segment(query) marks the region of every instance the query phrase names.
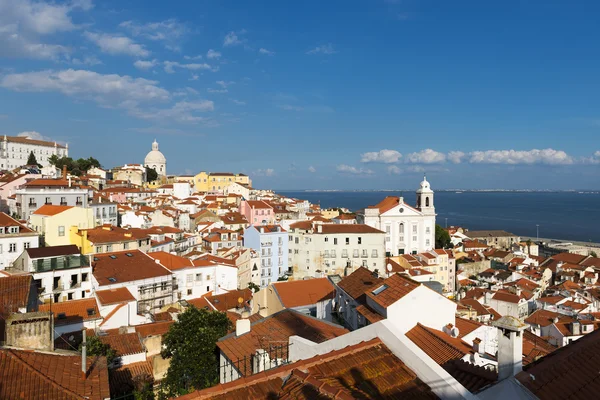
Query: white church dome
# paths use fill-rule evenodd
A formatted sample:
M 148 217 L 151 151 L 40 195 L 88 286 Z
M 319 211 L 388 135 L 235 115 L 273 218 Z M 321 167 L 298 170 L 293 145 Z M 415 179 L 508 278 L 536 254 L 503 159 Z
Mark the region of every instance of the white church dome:
M 163 153 L 159 151 L 159 147 L 157 141 L 155 140 L 152 145 L 152 151 L 149 152 L 145 158 L 145 165 L 152 166 L 150 165 L 161 164 L 166 164 L 166 158 L 163 154 Z
M 420 187 L 417 191 L 417 193 L 433 193 L 432 189 L 431 191 L 430 183 L 427 180 L 425 175 L 424 178 L 422 182 L 420 183 Z

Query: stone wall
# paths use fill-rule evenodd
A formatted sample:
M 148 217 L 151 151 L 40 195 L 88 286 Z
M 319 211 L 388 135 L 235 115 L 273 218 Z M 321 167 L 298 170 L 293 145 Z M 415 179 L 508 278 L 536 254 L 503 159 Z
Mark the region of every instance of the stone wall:
M 22 314 L 13 314 L 6 319 L 6 345 L 25 349 L 46 350 L 50 351 L 54 350 L 53 333 L 54 324 L 52 312 L 33 312 Z

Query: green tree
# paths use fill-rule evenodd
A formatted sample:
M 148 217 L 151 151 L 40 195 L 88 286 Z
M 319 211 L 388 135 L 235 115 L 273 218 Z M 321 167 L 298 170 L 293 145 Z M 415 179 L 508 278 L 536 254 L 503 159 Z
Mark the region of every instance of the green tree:
M 28 156 L 27 165 L 35 165 L 40 166 L 42 165 L 38 164 L 37 160 L 33 152 L 32 150 Z
M 158 178 L 158 174 L 154 168 L 146 167 L 146 181 L 148 182 L 152 182 L 157 180 Z
M 248 285 L 248 288 L 254 292 L 252 293 L 257 293 L 260 289 L 260 287 L 254 283 L 252 282 L 251 281 Z
M 91 336 L 86 339 L 87 355 L 96 356 L 102 356 L 106 357 L 108 364 L 111 364 L 114 360 L 116 356 L 116 352 L 108 345 L 104 343 L 100 340 L 98 336 Z M 78 346 L 81 350 L 82 345 Z
M 134 389 L 133 394 L 134 400 L 154 400 L 154 396 L 153 387 L 154 380 L 152 376 L 145 372 L 135 375 L 132 379 L 134 385 Z
M 591 251 L 589 255 L 595 258 L 599 257 L 598 256 L 596 252 L 595 251 Z
M 169 397 L 187 393 L 193 390 L 206 388 L 218 384 L 218 358 L 216 352 L 216 343 L 219 338 L 225 335 L 233 327 L 225 312 L 212 311 L 190 307 L 184 313 L 180 314 L 177 321 L 171 327 L 163 339 L 163 349 L 161 353 L 162 358 L 170 359 L 170 365 L 163 381 L 163 387 Z
M 436 224 L 435 231 L 435 247 L 439 249 L 441 249 L 450 248 L 452 245 L 451 241 L 450 236 L 447 230 L 443 229 L 441 226 Z

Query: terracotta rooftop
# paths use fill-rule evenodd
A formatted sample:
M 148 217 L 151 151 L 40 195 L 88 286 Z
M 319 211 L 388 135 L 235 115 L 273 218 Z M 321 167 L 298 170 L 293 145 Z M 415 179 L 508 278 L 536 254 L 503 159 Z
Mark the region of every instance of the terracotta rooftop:
M 20 227 L 19 232 L 22 233 L 33 233 L 34 231 L 28 228 L 19 222 L 8 215 L 6 213 L 0 212 L 0 227 Z
M 400 204 L 400 197 L 394 196 L 388 196 L 381 201 L 381 202 L 374 206 L 370 206 L 367 208 L 375 208 L 380 210 L 378 211 L 382 214 L 392 209 Z M 411 206 L 410 206 L 403 202 L 403 206 L 413 210 L 418 211 Z
M 125 365 L 123 365 L 111 370 L 110 379 L 110 390 L 111 398 L 118 398 L 133 393 L 136 388 L 136 383 L 135 379 L 139 376 L 146 375 L 153 377 L 154 375 L 151 361 L 143 361 Z
M 455 325 L 459 330 L 459 337 L 463 337 L 469 334 L 484 325 L 479 322 L 459 317 L 456 317 L 455 321 Z
M 144 349 L 141 344 L 140 337 L 137 332 L 129 333 L 120 333 L 118 328 L 102 332 L 104 334 L 97 335 L 101 342 L 111 347 L 116 352 L 117 356 L 124 356 L 133 354 L 144 353 Z M 87 332 L 88 336 L 95 336 L 94 331 L 88 328 Z
M 43 304 L 39 306 L 39 312 L 45 312 L 51 311 L 54 315 L 54 322 L 55 326 L 60 326 L 102 319 L 95 298 L 88 298 L 84 299 L 66 301 L 64 302 Z
M 460 300 L 460 304 L 461 304 L 468 307 L 473 309 L 477 314 L 479 316 L 489 315 L 490 313 L 488 309 L 485 306 L 475 299 L 462 299 L 464 300 Z
M 563 399 L 572 398 L 589 399 L 597 397 L 600 390 L 600 379 L 598 379 L 598 372 L 600 368 L 600 331 L 594 331 L 571 343 L 524 367 L 524 371 L 518 374 L 516 378 L 539 399 Z
M 125 251 L 94 255 L 93 274 L 100 286 L 105 286 L 114 284 L 154 278 L 171 275 L 171 273 L 161 265 L 156 263 L 153 259 L 144 253 L 138 250 Z
M 523 365 L 527 365 L 535 361 L 541 357 L 545 356 L 551 353 L 557 348 L 544 339 L 536 335 L 528 330 L 525 330 L 523 334 Z
M 193 261 L 187 258 L 175 255 L 162 251 L 152 252 L 147 254 L 152 258 L 158 259 L 162 265 L 171 271 L 174 271 L 187 268 L 193 268 L 194 266 Z
M 9 349 L 0 349 L 0 399 L 59 399 L 72 400 L 86 398 L 96 400 L 102 400 L 110 397 L 108 371 L 105 358 L 88 357 L 87 363 L 88 369 L 88 375 L 86 379 L 82 379 L 81 355 L 73 356 L 61 355 Z
M 334 287 L 328 278 L 317 278 L 313 279 L 279 282 L 274 282 L 272 285 L 285 308 L 291 308 L 310 305 L 323 301 L 334 298 L 335 294 Z
M 135 298 L 127 288 L 123 287 L 121 288 L 117 288 L 98 291 L 95 292 L 99 302 L 103 305 L 108 305 L 126 302 L 135 301 Z
M 128 229 L 112 226 L 100 226 L 95 228 L 78 230 L 77 235 L 82 236 L 86 233 L 89 241 L 94 244 L 111 243 L 149 239 L 149 235 L 142 230 L 138 229 Z
M 42 247 L 34 248 L 30 248 L 26 249 L 28 254 L 31 259 L 46 258 L 57 257 L 61 256 L 74 255 L 80 255 L 80 249 L 75 245 L 62 245 L 58 246 Z
M 237 336 L 234 332 L 222 338 L 217 342 L 217 346 L 228 359 L 235 362 L 246 357 L 246 364 L 242 361 L 239 368 L 242 375 L 250 375 L 252 371 L 251 360 L 257 349 L 263 349 L 270 353 L 272 357 L 287 358 L 287 344 L 290 336 L 296 335 L 316 343 L 320 343 L 347 333 L 346 329 L 338 325 L 314 318 L 293 310 L 283 310 L 253 323 L 250 332 Z
M 226 293 L 221 294 L 217 295 L 205 295 L 206 300 L 210 303 L 215 310 L 222 311 L 226 311 L 234 308 L 238 308 L 245 307 L 246 305 L 252 298 L 253 292 L 249 289 L 243 289 L 239 290 L 233 290 Z M 242 303 L 238 302 L 241 298 Z
M 450 361 L 459 359 L 472 352 L 472 347 L 458 338 L 454 338 L 443 332 L 430 328 L 419 323 L 405 334 L 406 336 L 430 357 L 433 361 L 442 366 Z
M 375 399 L 409 398 L 414 399 L 433 399 L 437 398 L 428 386 L 424 383 L 378 339 L 375 339 L 315 357 L 273 369 L 256 375 L 213 387 L 184 396 L 181 400 L 202 399 L 224 400 L 251 399 Z
M 337 285 L 340 288 L 347 294 L 354 299 L 360 302 L 364 301 L 365 296 L 365 292 L 377 286 L 380 286 L 384 280 L 381 278 L 374 276 L 373 272 L 364 267 L 360 267 L 349 275 L 343 278 Z
M 384 232 L 365 224 L 322 224 L 322 234 L 383 234 Z M 315 229 L 314 233 L 319 233 L 317 229 Z
M 375 286 L 365 293 L 369 298 L 385 309 L 408 294 L 421 285 L 421 284 L 403 275 L 397 274 L 393 274 L 382 282 L 380 286 Z
M 551 325 L 553 322 L 554 318 L 560 318 L 561 314 L 547 310 L 538 309 L 523 321 L 531 325 L 538 325 L 544 327 Z
M 498 291 L 493 295 L 492 300 L 494 300 L 518 304 L 520 300 L 520 297 L 516 295 L 511 293 L 507 293 Z
M 370 324 L 373 324 L 380 321 L 385 319 L 385 317 L 381 315 L 367 305 L 362 304 L 356 307 L 357 314 L 358 313 L 364 317 Z
M 166 321 L 164 322 L 158 322 L 147 324 L 139 325 L 135 326 L 135 329 L 142 339 L 150 336 L 161 336 L 167 333 L 174 321 Z
M 14 276 L 0 277 L 0 315 L 16 312 L 21 308 L 26 308 L 29 302 L 30 289 L 32 284 L 32 275 L 16 275 Z M 3 318 L 0 317 L 1 322 L 2 320 L 1 328 L 4 329 Z

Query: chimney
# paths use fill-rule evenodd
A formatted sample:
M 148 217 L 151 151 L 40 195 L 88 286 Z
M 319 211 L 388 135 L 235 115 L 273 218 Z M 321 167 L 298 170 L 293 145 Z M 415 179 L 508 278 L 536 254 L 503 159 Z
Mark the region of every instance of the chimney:
M 451 335 L 451 331 L 453 328 L 453 324 L 449 323 L 443 327 L 443 332 L 447 334 L 447 335 Z
M 476 337 L 473 341 L 473 352 L 477 354 L 480 354 L 484 353 L 483 348 L 482 341 L 480 338 Z
M 86 335 L 86 331 L 85 327 L 82 331 L 82 379 L 86 380 L 87 376 L 87 360 Z
M 240 319 L 236 321 L 236 337 L 240 336 L 251 331 L 251 327 L 250 320 L 248 319 Z
M 523 345 L 523 333 L 526 327 L 519 319 L 511 316 L 503 316 L 498 320 L 493 322 L 492 325 L 498 328 L 498 380 L 500 381 L 512 377 L 522 371 Z
M 67 178 L 67 166 L 65 165 L 63 165 L 62 172 L 62 178 L 65 179 Z

